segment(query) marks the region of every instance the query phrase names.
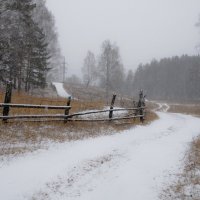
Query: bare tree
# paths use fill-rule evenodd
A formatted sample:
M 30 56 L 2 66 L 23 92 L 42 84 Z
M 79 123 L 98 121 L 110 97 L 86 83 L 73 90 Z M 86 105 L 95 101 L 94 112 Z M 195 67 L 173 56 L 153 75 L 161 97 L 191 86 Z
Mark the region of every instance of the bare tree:
M 98 68 L 99 75 L 100 81 L 100 85 L 106 89 L 106 97 L 108 100 L 109 91 L 117 91 L 117 92 L 121 91 L 124 79 L 124 70 L 123 66 L 121 62 L 120 54 L 119 53 L 119 48 L 114 44 L 110 44 L 112 43 L 108 40 L 107 40 L 103 42 L 102 47 L 102 52 L 99 59 Z
M 86 85 L 86 87 L 87 87 L 93 83 L 96 77 L 96 63 L 95 56 L 90 50 L 89 52 L 88 50 L 87 55 L 84 60 L 84 64 L 82 68 L 83 80 L 83 81 Z

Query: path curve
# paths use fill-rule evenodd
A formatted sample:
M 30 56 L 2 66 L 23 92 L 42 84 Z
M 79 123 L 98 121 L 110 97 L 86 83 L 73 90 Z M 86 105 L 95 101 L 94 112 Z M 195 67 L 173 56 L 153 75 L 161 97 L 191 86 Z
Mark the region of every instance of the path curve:
M 158 105 L 159 106 L 152 111 L 156 112 L 168 112 L 168 111 L 170 108 L 170 106 L 166 103 L 152 102 Z

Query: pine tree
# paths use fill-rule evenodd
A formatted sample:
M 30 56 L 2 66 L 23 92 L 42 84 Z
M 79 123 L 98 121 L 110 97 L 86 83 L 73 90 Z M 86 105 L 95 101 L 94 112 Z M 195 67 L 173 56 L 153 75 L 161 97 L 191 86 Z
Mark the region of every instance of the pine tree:
M 60 74 L 60 69 L 63 65 L 63 56 L 62 56 L 58 40 L 58 36 L 55 25 L 55 21 L 54 17 L 50 11 L 48 9 L 45 4 L 46 0 L 34 0 L 35 4 L 36 2 L 36 7 L 33 12 L 33 17 L 34 21 L 38 24 L 39 28 L 43 30 L 43 32 L 45 35 L 45 42 L 48 44 L 47 47 L 50 57 L 50 59 L 48 60 L 51 70 L 48 71 L 47 75 L 47 79 L 51 81 L 53 80 L 56 81 L 61 80 L 63 77 L 61 73 Z
M 1 33 L 0 40 L 0 46 L 2 54 L 0 54 L 0 70 L 4 72 L 4 79 L 0 77 L 0 81 L 4 81 L 8 79 L 13 82 L 15 87 L 20 91 L 24 85 L 25 91 L 29 91 L 31 88 L 38 87 L 44 87 L 46 83 L 46 75 L 49 69 L 48 64 L 49 54 L 47 48 L 47 44 L 45 41 L 46 36 L 43 31 L 33 19 L 33 11 L 36 7 L 36 4 L 31 0 L 10 0 L 6 1 L 1 1 L 2 5 L 0 12 L 2 25 L 0 30 L 2 34 Z

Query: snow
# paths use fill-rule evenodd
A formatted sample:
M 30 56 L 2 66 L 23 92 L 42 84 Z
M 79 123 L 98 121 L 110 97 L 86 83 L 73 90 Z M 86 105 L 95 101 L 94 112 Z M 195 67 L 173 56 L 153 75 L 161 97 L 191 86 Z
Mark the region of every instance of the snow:
M 160 111 L 165 112 L 169 112 L 167 111 L 171 108 L 170 107 L 168 104 L 164 103 L 160 103 L 152 101 L 150 102 L 154 103 L 158 105 L 158 107 L 154 109 L 154 112 Z
M 158 112 L 160 119 L 147 126 L 138 126 L 129 130 L 114 135 L 88 139 L 80 141 L 67 142 L 63 144 L 53 144 L 49 150 L 42 150 L 14 160 L 0 167 L 0 199 L 12 200 L 16 199 L 21 200 L 27 199 L 80 200 L 119 200 L 123 199 L 130 200 L 156 200 L 162 188 L 163 184 L 169 181 L 169 174 L 178 172 L 181 169 L 185 151 L 188 147 L 188 143 L 196 136 L 200 134 L 200 119 L 191 116 L 179 114 Z M 165 106 L 166 110 L 169 107 Z
M 63 83 L 56 82 L 52 82 L 52 83 L 56 88 L 56 89 L 58 96 L 62 97 L 66 98 L 65 97 L 67 98 L 72 95 L 69 95 L 66 91 L 63 86 Z
M 104 119 L 108 118 L 109 114 L 109 111 L 105 112 L 99 113 L 94 113 L 86 115 L 79 116 L 76 118 L 85 119 Z M 127 115 L 128 113 L 128 111 L 126 110 L 121 110 L 117 111 L 113 111 L 113 117 L 122 117 Z M 78 112 L 80 113 L 93 112 L 97 112 L 100 110 L 86 110 L 82 112 Z M 105 105 L 104 110 L 110 110 L 110 107 L 106 106 Z M 113 107 L 113 109 L 122 109 L 124 108 L 118 107 Z

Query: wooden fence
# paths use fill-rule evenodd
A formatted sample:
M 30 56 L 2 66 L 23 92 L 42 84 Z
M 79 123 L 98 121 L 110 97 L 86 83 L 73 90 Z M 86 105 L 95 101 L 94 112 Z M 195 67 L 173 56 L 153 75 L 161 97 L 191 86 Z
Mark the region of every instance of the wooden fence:
M 139 98 L 139 100 L 136 106 L 137 107 L 129 108 L 115 108 L 114 110 L 114 105 L 116 98 L 116 94 L 113 95 L 110 107 L 109 109 L 81 112 L 70 114 L 69 112 L 71 108 L 71 97 L 67 98 L 66 106 L 47 105 L 43 105 L 21 104 L 15 104 L 11 103 L 12 91 L 12 85 L 10 82 L 7 84 L 6 91 L 4 101 L 4 103 L 0 103 L 0 107 L 4 108 L 3 109 L 3 114 L 0 118 L 4 122 L 8 122 L 8 120 L 15 119 L 59 119 L 64 121 L 65 122 L 69 121 L 94 122 L 103 121 L 124 120 L 129 119 L 140 118 L 140 121 L 143 122 L 145 118 L 145 99 L 144 101 L 145 96 L 143 95 L 143 91 L 140 91 Z M 64 110 L 64 114 L 40 115 L 9 115 L 10 108 L 22 108 L 43 109 L 47 109 Z M 108 118 L 91 119 L 87 119 L 77 118 L 75 117 L 101 113 L 105 113 L 108 112 Z M 118 111 L 125 111 L 130 112 L 124 116 L 117 117 L 113 117 L 113 112 L 117 112 Z

